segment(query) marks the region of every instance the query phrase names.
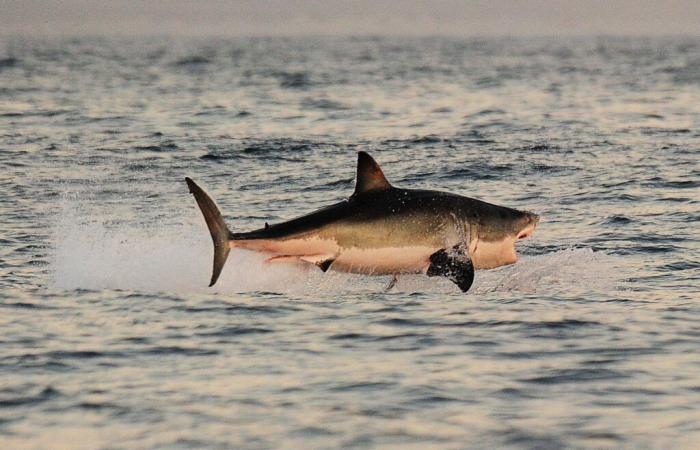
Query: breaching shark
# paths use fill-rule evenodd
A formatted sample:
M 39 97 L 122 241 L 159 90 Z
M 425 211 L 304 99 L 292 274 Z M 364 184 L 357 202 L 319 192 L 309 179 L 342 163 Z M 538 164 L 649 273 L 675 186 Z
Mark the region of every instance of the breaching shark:
M 475 269 L 488 269 L 517 262 L 515 241 L 531 235 L 539 221 L 538 215 L 446 192 L 395 188 L 388 182 L 377 162 L 365 151 L 358 154 L 355 191 L 348 199 L 294 219 L 276 224 L 265 224 L 263 228 L 247 232 L 235 233 L 229 230 L 215 202 L 191 178 L 184 178 L 201 210 L 214 243 L 214 260 L 210 286 L 215 285 L 232 247 L 266 253 L 269 262 L 294 262 L 314 265 L 324 272 L 330 270 L 371 275 L 393 275 L 392 287 L 399 274 L 424 274 L 430 277 L 441 276 L 450 279 L 465 293 L 472 286 Z

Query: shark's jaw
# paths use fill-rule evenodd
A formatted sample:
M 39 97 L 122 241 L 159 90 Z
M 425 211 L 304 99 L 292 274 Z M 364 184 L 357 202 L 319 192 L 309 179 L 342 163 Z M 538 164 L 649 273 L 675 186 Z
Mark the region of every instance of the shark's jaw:
M 538 224 L 540 219 L 539 215 L 529 212 L 522 212 L 524 218 L 520 222 L 520 229 L 515 234 L 516 240 L 524 239 L 532 235 Z
M 499 239 L 485 240 L 481 240 L 477 239 L 470 244 L 470 253 L 475 269 L 490 269 L 502 266 L 516 263 L 518 258 L 515 246 L 516 241 L 527 238 L 532 235 L 539 221 L 539 216 L 533 213 L 525 212 L 523 218 L 517 222 L 514 232 L 502 235 Z
M 500 239 L 488 241 L 478 239 L 470 245 L 470 253 L 475 269 L 490 269 L 511 264 L 515 264 L 518 260 L 518 254 L 515 250 L 515 242 L 521 239 L 525 239 L 533 234 L 540 219 L 538 215 L 533 213 L 525 212 L 522 219 L 518 220 L 514 226 L 516 230 L 512 233 L 504 234 Z

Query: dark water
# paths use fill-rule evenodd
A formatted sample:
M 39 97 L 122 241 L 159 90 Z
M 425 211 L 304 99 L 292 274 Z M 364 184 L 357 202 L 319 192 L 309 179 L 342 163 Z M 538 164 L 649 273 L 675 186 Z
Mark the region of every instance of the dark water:
M 0 258 L 0 448 L 698 448 L 700 444 L 700 43 L 699 39 L 459 40 L 438 39 L 42 40 L 7 38 L 0 42 L 0 137 L 2 242 Z M 373 278 L 264 265 L 260 256 L 234 252 L 217 287 L 207 289 L 212 244 L 182 177 L 191 175 L 213 194 L 236 232 L 298 215 L 347 196 L 352 191 L 356 151 L 372 152 L 396 186 L 447 190 L 538 213 L 544 218 L 533 237 L 519 245 L 521 260 L 514 266 L 478 273 L 473 291 L 463 296 L 448 280 L 402 277 L 394 291 L 383 293 L 388 277 Z

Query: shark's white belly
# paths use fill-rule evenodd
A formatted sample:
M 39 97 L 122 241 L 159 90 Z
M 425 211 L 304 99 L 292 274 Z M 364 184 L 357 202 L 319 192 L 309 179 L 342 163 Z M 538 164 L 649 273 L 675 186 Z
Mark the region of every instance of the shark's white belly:
M 381 275 L 386 274 L 411 273 L 420 273 L 425 271 L 429 265 L 429 257 L 439 249 L 426 246 L 407 246 L 403 247 L 386 247 L 365 249 L 359 248 L 353 248 L 343 249 L 330 268 L 334 270 L 346 272 Z
M 340 247 L 335 240 L 315 237 L 280 240 L 247 240 L 229 241 L 232 248 L 243 248 L 268 253 L 272 256 L 270 261 L 279 262 L 303 261 L 310 263 L 319 263 L 332 259 L 331 269 L 346 272 L 379 275 L 405 273 L 424 273 L 429 265 L 429 257 L 441 248 L 427 245 L 375 247 L 377 248 Z M 487 269 L 515 263 L 517 258 L 514 246 L 515 238 L 508 238 L 497 242 L 475 241 L 470 246 L 470 253 L 475 269 Z
M 420 273 L 425 271 L 429 264 L 429 256 L 440 249 L 428 246 L 411 246 L 368 248 L 359 248 L 355 247 L 345 248 L 339 247 L 334 240 L 312 237 L 303 239 L 271 240 L 250 240 L 230 241 L 230 247 L 235 248 L 242 248 L 264 252 L 273 255 L 270 261 L 278 262 L 301 261 L 319 263 L 326 260 L 333 260 L 331 268 L 338 271 L 368 274 Z

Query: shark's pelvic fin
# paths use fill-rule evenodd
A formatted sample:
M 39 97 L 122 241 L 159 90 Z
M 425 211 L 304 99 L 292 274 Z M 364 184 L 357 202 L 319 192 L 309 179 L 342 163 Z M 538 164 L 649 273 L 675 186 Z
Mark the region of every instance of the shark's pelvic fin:
M 358 154 L 356 181 L 356 187 L 353 195 L 358 195 L 370 191 L 384 190 L 392 188 L 391 184 L 387 180 L 377 162 L 367 153 L 361 150 Z
M 213 272 L 209 286 L 213 286 L 217 280 L 227 259 L 230 249 L 228 244 L 230 233 L 217 206 L 205 191 L 201 188 L 190 178 L 184 178 L 187 184 L 190 192 L 194 195 L 208 227 L 213 241 L 214 247 Z
M 331 254 L 318 254 L 314 255 L 280 255 L 272 256 L 265 261 L 269 263 L 282 262 L 299 262 L 307 264 L 311 264 L 319 268 L 324 272 L 327 272 L 337 257 Z
M 430 256 L 430 265 L 427 270 L 426 275 L 430 277 L 437 276 L 442 276 L 448 278 L 458 286 L 462 292 L 467 292 L 470 288 L 474 279 L 474 267 L 471 260 L 464 250 L 458 247 L 449 253 L 444 249 L 439 250 Z
M 317 265 L 323 272 L 327 272 L 335 260 L 335 258 L 331 259 L 328 259 L 324 261 L 318 262 Z
M 331 254 L 318 254 L 314 255 L 309 255 L 303 256 L 298 259 L 315 265 L 318 267 L 324 272 L 328 271 L 330 267 L 337 257 L 337 255 Z

